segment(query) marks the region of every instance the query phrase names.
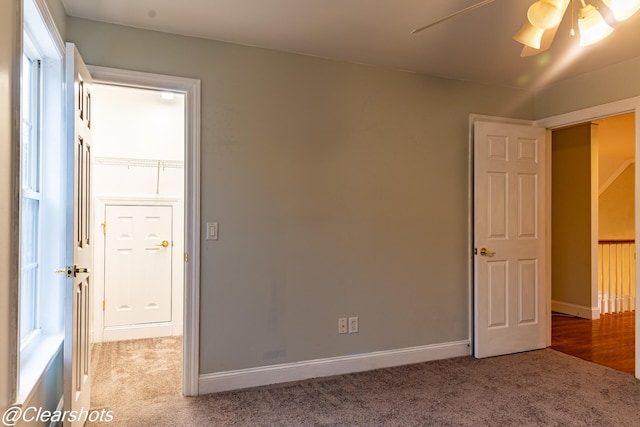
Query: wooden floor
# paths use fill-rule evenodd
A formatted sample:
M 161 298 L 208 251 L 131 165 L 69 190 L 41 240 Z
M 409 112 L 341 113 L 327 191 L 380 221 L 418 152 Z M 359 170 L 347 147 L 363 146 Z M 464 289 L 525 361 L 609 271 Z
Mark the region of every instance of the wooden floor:
M 552 317 L 552 349 L 625 372 L 634 374 L 635 368 L 635 313 L 612 314 L 603 315 L 597 320 L 590 320 L 554 313 Z

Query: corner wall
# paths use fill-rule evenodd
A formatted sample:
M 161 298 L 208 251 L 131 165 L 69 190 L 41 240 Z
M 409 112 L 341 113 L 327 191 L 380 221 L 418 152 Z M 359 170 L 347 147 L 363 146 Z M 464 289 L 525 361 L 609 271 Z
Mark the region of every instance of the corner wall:
M 597 263 L 594 264 L 592 239 L 597 239 L 593 232 L 594 222 L 594 203 L 597 203 L 597 186 L 592 185 L 592 180 L 597 178 L 597 150 L 597 141 L 592 137 L 593 127 L 598 126 L 589 123 L 568 128 L 553 131 L 552 151 L 552 310 L 592 319 L 592 281 Z

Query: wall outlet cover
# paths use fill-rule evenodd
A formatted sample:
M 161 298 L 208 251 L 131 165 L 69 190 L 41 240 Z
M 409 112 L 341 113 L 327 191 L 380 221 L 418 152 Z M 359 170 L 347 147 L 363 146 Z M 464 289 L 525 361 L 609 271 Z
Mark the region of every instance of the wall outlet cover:
M 339 318 L 338 321 L 338 333 L 340 334 L 344 334 L 348 333 L 348 320 L 345 316 L 344 318 Z
M 348 320 L 348 331 L 350 334 L 353 333 L 358 333 L 359 329 L 359 318 L 357 317 L 349 317 Z

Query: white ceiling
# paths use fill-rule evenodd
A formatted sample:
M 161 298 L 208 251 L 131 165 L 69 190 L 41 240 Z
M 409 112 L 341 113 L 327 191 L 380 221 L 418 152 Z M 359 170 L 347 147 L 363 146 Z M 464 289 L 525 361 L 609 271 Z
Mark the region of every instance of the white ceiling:
M 519 57 L 522 46 L 511 38 L 525 21 L 527 8 L 535 0 L 500 0 L 412 36 L 409 31 L 476 3 L 480 0 L 182 0 L 62 0 L 68 15 L 130 26 L 348 61 L 375 65 L 433 75 L 511 86 L 533 88 L 640 56 L 640 12 L 626 22 L 616 23 L 600 0 L 587 0 L 598 8 L 615 29 L 614 33 L 602 42 L 589 47 L 578 47 L 578 37 L 569 36 L 571 23 L 569 7 L 550 50 L 534 57 L 524 58 Z

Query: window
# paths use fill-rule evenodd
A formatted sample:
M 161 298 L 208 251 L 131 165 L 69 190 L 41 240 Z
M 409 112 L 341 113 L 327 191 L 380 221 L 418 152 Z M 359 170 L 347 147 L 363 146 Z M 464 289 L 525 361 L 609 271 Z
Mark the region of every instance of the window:
M 64 133 L 64 63 L 63 59 L 64 45 L 45 21 L 38 5 L 33 0 L 24 0 L 24 15 L 23 47 L 21 67 L 20 120 L 20 230 L 19 265 L 17 349 L 19 353 L 19 369 L 17 377 L 17 403 L 26 404 L 31 400 L 48 368 L 55 370 L 60 368 L 51 363 L 62 351 L 64 332 L 64 296 L 66 276 L 53 273 L 67 264 L 66 245 L 65 187 L 66 183 Z
M 22 58 L 22 67 L 23 73 L 21 103 L 22 132 L 21 149 L 21 272 L 20 301 L 20 346 L 22 351 L 41 331 L 38 310 L 40 274 L 40 237 L 41 165 L 40 147 L 41 101 L 42 97 L 41 88 L 41 62 L 29 38 L 25 37 L 25 51 Z

